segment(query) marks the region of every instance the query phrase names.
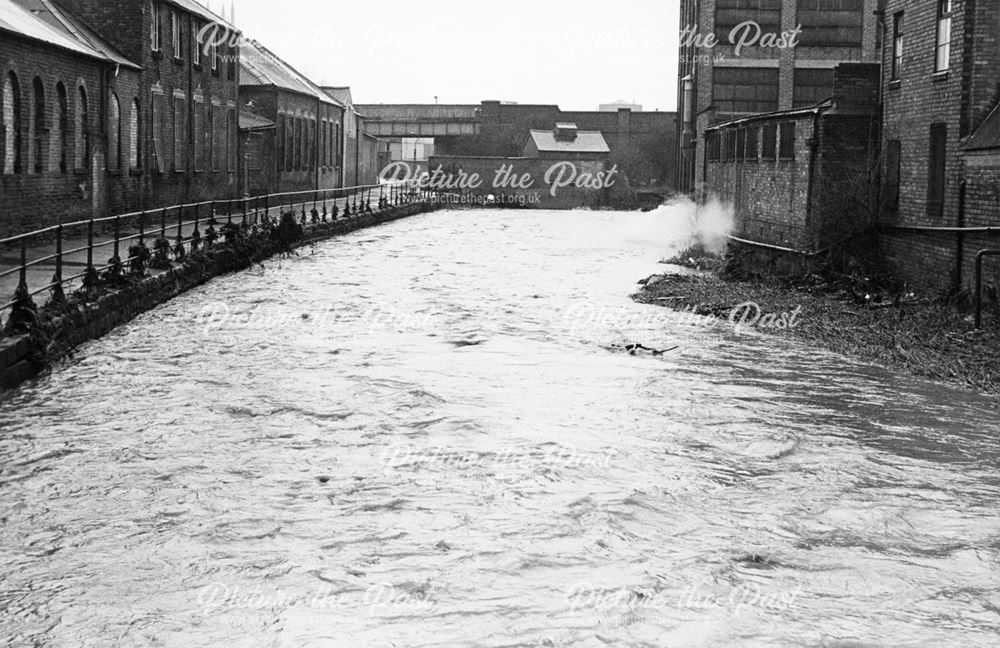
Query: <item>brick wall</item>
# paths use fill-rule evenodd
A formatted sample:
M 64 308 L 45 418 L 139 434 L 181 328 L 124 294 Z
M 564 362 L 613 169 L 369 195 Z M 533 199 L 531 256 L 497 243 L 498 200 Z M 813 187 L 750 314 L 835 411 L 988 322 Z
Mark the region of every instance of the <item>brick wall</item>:
M 16 76 L 20 90 L 21 147 L 22 173 L 3 174 L 0 166 L 0 238 L 66 221 L 89 218 L 100 205 L 95 202 L 95 178 L 100 195 L 100 183 L 104 180 L 102 146 L 105 128 L 100 107 L 105 92 L 107 68 L 97 60 L 5 34 L 0 41 L 0 88 L 11 72 Z M 41 174 L 35 171 L 35 139 L 34 78 L 41 79 L 45 101 L 44 118 L 48 140 Z M 89 118 L 86 128 L 91 141 L 89 157 L 77 168 L 77 138 L 74 126 L 82 113 L 78 99 L 81 86 L 87 93 Z M 67 92 L 67 166 L 65 172 L 59 168 L 60 144 L 54 127 L 58 124 L 59 105 L 56 86 L 61 83 Z M 8 137 L 12 137 L 12 125 L 8 125 Z
M 200 66 L 194 63 L 195 34 L 205 21 L 166 2 L 126 0 L 56 0 L 59 4 L 77 16 L 142 68 L 137 91 L 142 109 L 143 160 L 140 173 L 134 175 L 139 181 L 125 183 L 130 188 L 122 193 L 122 200 L 139 195 L 132 209 L 147 208 L 236 196 L 238 192 L 239 165 L 231 162 L 237 149 L 238 129 L 228 127 L 229 111 L 238 109 L 238 74 L 229 73 L 230 60 L 240 54 L 236 48 L 220 47 L 220 62 L 217 70 L 213 70 L 209 55 L 202 53 Z M 165 96 L 166 119 L 164 124 L 163 163 L 155 171 L 152 154 L 152 106 L 154 93 Z M 195 146 L 204 149 L 208 126 L 207 112 L 214 107 L 219 113 L 214 141 L 223 150 L 217 170 L 207 163 L 195 168 Z M 183 98 L 184 164 L 178 169 L 174 164 L 175 96 Z M 161 12 L 161 52 L 153 52 L 151 48 L 152 14 L 153 6 Z M 172 10 L 178 12 L 182 51 L 174 52 L 170 16 Z M 195 110 L 200 108 L 200 132 L 195 132 Z M 234 61 L 234 69 L 238 71 L 238 61 Z M 136 192 L 132 184 L 140 185 Z
M 629 179 L 633 186 L 674 186 L 676 155 L 676 112 L 638 112 L 562 111 L 555 105 L 502 104 L 494 101 L 485 101 L 480 110 L 480 134 L 473 136 L 457 136 L 436 138 L 437 149 L 441 154 L 461 156 L 515 157 L 520 155 L 529 136 L 529 130 L 554 130 L 556 122 L 573 122 L 582 131 L 601 131 L 611 150 L 611 159 Z
M 678 189 L 704 199 L 704 133 L 712 124 L 746 115 L 720 114 L 714 109 L 713 84 L 715 67 L 743 69 L 765 68 L 778 70 L 778 111 L 793 108 L 795 69 L 831 69 L 841 62 L 875 62 L 879 61 L 878 38 L 878 22 L 874 14 L 879 0 L 865 0 L 861 11 L 862 27 L 861 47 L 815 47 L 802 45 L 787 49 L 769 49 L 755 46 L 743 49 L 740 53 L 725 39 L 712 49 L 698 48 L 693 42 L 681 47 L 678 86 L 678 105 L 683 107 L 683 89 L 681 79 L 688 75 L 694 75 L 694 94 L 693 103 L 695 139 L 693 152 L 686 150 L 684 158 L 678 157 Z M 681 26 L 695 26 L 699 35 L 709 35 L 715 31 L 716 0 L 685 0 L 680 4 Z M 797 0 L 782 0 L 781 31 L 788 34 L 802 24 L 803 33 L 819 25 L 803 24 L 798 15 Z M 678 124 L 675 137 L 679 140 L 684 124 Z
M 343 109 L 333 104 L 318 101 L 317 98 L 272 87 L 241 86 L 241 102 L 254 101 L 258 114 L 274 122 L 278 126 L 262 133 L 263 143 L 262 168 L 251 172 L 250 195 L 339 188 L 341 177 L 339 146 L 335 127 L 343 129 Z M 294 138 L 298 123 L 306 126 L 303 136 L 307 154 L 301 157 L 292 153 L 294 147 L 290 146 L 289 135 Z M 330 132 L 328 137 L 324 135 L 324 123 L 329 124 Z M 324 154 L 323 146 L 331 147 Z
M 902 12 L 905 30 L 905 45 L 899 81 L 891 79 L 891 48 L 887 47 L 883 70 L 885 89 L 883 150 L 893 141 L 900 142 L 899 191 L 898 209 L 884 204 L 880 220 L 888 226 L 913 227 L 956 227 L 999 223 L 990 188 L 995 181 L 995 171 L 969 170 L 964 218 L 960 211 L 960 192 L 966 167 L 961 144 L 984 117 L 990 105 L 995 105 L 1000 74 L 997 27 L 1000 5 L 990 0 L 955 0 L 952 22 L 952 51 L 948 71 L 935 70 L 935 46 L 937 30 L 937 3 L 933 0 L 888 0 L 887 19 L 891 26 L 895 14 Z M 887 258 L 915 290 L 926 292 L 952 292 L 969 287 L 973 279 L 970 269 L 976 245 L 990 244 L 989 237 L 962 236 L 955 233 L 927 233 L 900 229 L 888 232 L 881 238 Z M 945 180 L 943 211 L 939 216 L 929 209 L 930 135 L 932 124 L 943 124 L 947 129 L 945 152 Z M 1000 244 L 993 236 L 992 246 Z
M 480 196 L 490 195 L 523 197 L 524 207 L 555 209 L 568 209 L 587 206 L 594 207 L 607 203 L 610 198 L 626 188 L 623 178 L 619 177 L 611 190 L 580 189 L 574 186 L 559 188 L 554 197 L 550 191 L 550 185 L 545 183 L 546 174 L 553 165 L 562 162 L 563 158 L 558 160 L 530 158 L 461 157 L 453 156 L 432 156 L 429 162 L 430 169 L 435 169 L 440 165 L 444 172 L 456 175 L 463 171 L 467 174 L 478 174 L 482 182 L 481 188 L 467 190 L 461 193 Z M 503 165 L 512 166 L 512 175 L 518 178 L 527 173 L 533 181 L 533 185 L 527 189 L 494 186 L 496 175 Z M 607 160 L 588 157 L 581 157 L 573 161 L 578 173 L 596 175 L 611 167 Z

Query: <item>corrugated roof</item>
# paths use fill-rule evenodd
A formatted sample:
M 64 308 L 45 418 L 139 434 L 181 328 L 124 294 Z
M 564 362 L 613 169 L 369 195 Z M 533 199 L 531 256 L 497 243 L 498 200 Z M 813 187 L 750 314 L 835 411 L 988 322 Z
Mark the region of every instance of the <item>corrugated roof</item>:
M 70 34 L 65 30 L 57 28 L 37 15 L 11 0 L 0 0 L 0 29 L 10 32 L 82 55 L 101 60 L 112 61 L 108 56 L 87 42 Z
M 251 39 L 244 39 L 241 44 L 240 55 L 241 68 L 240 75 L 240 84 L 248 86 L 271 86 L 317 98 L 324 103 L 344 107 L 341 103 L 325 92 L 318 86 L 258 42 Z
M 963 147 L 966 150 L 984 150 L 1000 148 L 1000 105 L 998 105 L 982 124 L 979 126 Z
M 539 152 L 552 153 L 609 153 L 610 149 L 602 133 L 598 131 L 578 131 L 576 139 L 572 141 L 557 140 L 554 131 L 539 131 L 533 130 L 529 132 L 535 145 Z
M 99 35 L 74 16 L 49 0 L 13 0 L 24 9 L 54 29 L 85 46 L 91 48 L 109 60 L 119 65 L 137 69 L 141 68 L 123 55 Z

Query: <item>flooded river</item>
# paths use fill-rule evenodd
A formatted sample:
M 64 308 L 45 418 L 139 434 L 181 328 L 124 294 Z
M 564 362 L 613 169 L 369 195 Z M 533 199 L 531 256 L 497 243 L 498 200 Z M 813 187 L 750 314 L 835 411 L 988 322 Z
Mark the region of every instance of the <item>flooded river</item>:
M 665 214 L 456 211 L 424 215 L 323 243 L 292 258 L 212 281 L 82 349 L 71 362 L 0 401 L 0 644 L 14 646 L 144 646 L 197 647 L 416 646 L 996 647 L 1000 633 L 1000 421 L 993 401 L 870 367 L 794 343 L 783 335 L 708 326 L 692 318 L 629 301 L 637 280 L 654 273 L 672 235 Z M 621 346 L 632 342 L 673 352 L 631 356 Z

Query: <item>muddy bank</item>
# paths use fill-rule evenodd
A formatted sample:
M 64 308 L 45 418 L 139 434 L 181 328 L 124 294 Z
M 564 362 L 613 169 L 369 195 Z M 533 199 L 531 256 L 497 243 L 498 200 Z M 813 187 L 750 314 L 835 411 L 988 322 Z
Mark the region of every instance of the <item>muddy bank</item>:
M 944 381 L 989 394 L 1000 395 L 1000 320 L 994 312 L 986 312 L 983 331 L 974 330 L 972 316 L 958 312 L 953 306 L 929 300 L 881 304 L 859 304 L 826 290 L 722 280 L 712 273 L 690 276 L 667 274 L 652 277 L 635 297 L 636 301 L 714 317 L 760 330 L 788 335 L 831 351 L 889 368 L 907 371 L 918 376 Z

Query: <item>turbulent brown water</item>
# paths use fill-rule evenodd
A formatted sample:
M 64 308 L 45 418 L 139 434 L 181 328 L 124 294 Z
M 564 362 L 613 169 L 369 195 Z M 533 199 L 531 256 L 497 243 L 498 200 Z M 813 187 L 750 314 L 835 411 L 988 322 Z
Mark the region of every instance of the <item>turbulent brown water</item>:
M 653 273 L 670 237 L 668 213 L 437 212 L 324 243 L 300 257 L 213 281 L 80 350 L 73 361 L 0 401 L 0 611 L 0 641 L 10 646 L 863 646 L 994 647 L 1000 635 L 1000 422 L 993 401 L 866 366 L 771 335 L 704 325 L 666 310 L 630 303 L 635 280 Z M 677 349 L 661 357 L 624 353 L 626 343 Z

